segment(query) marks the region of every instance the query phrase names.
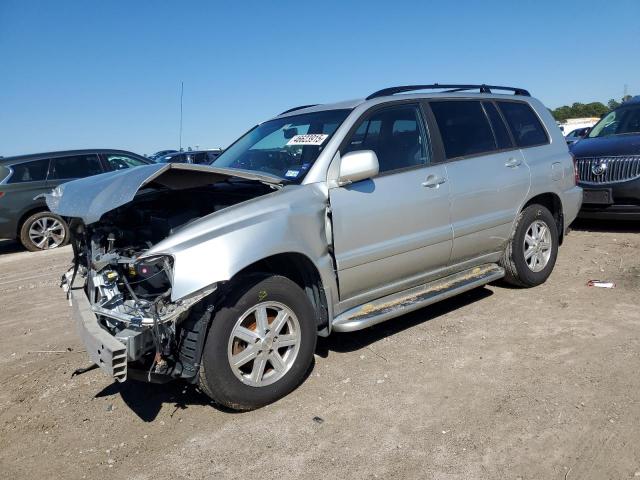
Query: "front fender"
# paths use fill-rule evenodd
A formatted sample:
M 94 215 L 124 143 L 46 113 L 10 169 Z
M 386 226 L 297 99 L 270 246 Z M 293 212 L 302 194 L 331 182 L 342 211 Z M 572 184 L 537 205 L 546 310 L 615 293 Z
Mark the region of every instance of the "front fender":
M 325 230 L 327 200 L 326 191 L 321 184 L 299 186 L 289 186 L 280 191 L 222 210 L 197 221 L 164 240 L 145 253 L 141 258 L 158 255 L 171 255 L 174 259 L 172 289 L 171 298 L 175 301 L 216 283 L 226 281 L 248 266 L 267 257 L 284 253 L 297 253 L 308 257 L 318 270 L 326 292 L 334 298 L 336 283 Z

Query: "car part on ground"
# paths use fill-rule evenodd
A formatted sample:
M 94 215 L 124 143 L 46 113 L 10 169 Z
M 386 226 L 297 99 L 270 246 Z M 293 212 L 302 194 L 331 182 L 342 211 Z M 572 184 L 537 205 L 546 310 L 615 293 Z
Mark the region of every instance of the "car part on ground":
M 400 95 L 395 94 L 437 86 L 425 85 L 388 89 L 361 100 L 293 109 L 255 127 L 226 150 L 211 166 L 174 163 L 150 165 L 62 184 L 46 197 L 52 212 L 74 219 L 69 223 L 75 263 L 64 278 L 89 353 L 115 380 L 134 379 L 158 382 L 181 379 L 197 384 L 218 403 L 240 410 L 256 408 L 282 397 L 302 382 L 311 364 L 316 336 L 364 328 L 506 276 L 513 283 L 530 287 L 544 282 L 552 271 L 564 234 L 580 208 L 583 191 L 575 185 L 575 167 L 564 140 L 546 108 L 522 89 L 513 88 L 514 95 L 494 95 L 488 86 L 446 85 L 447 92 Z M 117 343 L 99 341 L 106 334 Z

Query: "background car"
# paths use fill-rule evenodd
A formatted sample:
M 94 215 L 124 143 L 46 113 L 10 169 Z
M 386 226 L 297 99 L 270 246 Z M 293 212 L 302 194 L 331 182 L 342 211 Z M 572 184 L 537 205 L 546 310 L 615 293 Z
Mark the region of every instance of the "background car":
M 209 164 L 217 158 L 222 153 L 222 149 L 212 149 L 210 150 L 188 151 L 171 153 L 157 158 L 155 163 L 180 163 L 203 164 Z
M 569 146 L 575 143 L 579 140 L 585 137 L 590 131 L 590 127 L 585 127 L 581 128 L 575 129 L 565 136 L 566 141 Z
M 592 128 L 587 136 L 569 148 L 575 157 L 579 180 L 579 184 L 584 190 L 583 206 L 579 216 L 583 218 L 606 219 L 640 219 L 640 96 L 636 96 L 608 114 Z
M 170 149 L 168 150 L 163 150 L 156 152 L 153 154 L 147 157 L 149 159 L 153 161 L 157 161 L 158 158 L 168 155 L 172 153 L 176 153 L 179 151 Z
M 128 151 L 100 149 L 102 150 L 74 150 L 9 157 L 0 160 L 0 238 L 18 239 L 27 250 L 34 251 L 54 248 L 66 243 L 68 239 L 68 227 L 65 219 L 50 212 L 43 198 L 35 198 L 41 194 L 48 192 L 59 184 L 75 179 L 152 163 L 140 155 Z

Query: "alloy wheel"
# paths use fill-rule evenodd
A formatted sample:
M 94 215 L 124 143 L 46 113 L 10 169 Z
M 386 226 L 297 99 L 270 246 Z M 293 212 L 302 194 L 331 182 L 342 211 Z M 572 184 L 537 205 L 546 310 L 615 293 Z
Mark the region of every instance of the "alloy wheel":
M 301 336 L 300 323 L 294 312 L 287 306 L 278 302 L 263 302 L 252 307 L 245 312 L 236 323 L 231 333 L 228 344 L 228 358 L 229 364 L 235 376 L 245 384 L 256 387 L 263 387 L 274 383 L 281 379 L 292 367 L 300 350 Z
M 65 228 L 61 221 L 53 217 L 40 217 L 30 225 L 28 233 L 31 241 L 37 248 L 44 250 L 58 247 L 64 242 L 65 236 Z
M 552 248 L 552 240 L 551 233 L 547 224 L 541 220 L 535 220 L 529 227 L 526 232 L 524 239 L 524 255 L 525 261 L 530 270 L 534 272 L 541 272 L 547 265 L 551 256 Z

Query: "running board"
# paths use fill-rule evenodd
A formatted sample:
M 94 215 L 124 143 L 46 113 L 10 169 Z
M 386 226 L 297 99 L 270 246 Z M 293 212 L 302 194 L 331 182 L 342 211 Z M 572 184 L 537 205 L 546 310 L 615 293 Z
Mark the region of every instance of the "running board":
M 445 299 L 486 284 L 501 278 L 505 275 L 505 270 L 496 264 L 487 264 L 457 273 L 401 292 L 386 296 L 369 303 L 350 309 L 336 317 L 332 324 L 332 330 L 339 332 L 350 332 L 362 329 L 419 309 Z

